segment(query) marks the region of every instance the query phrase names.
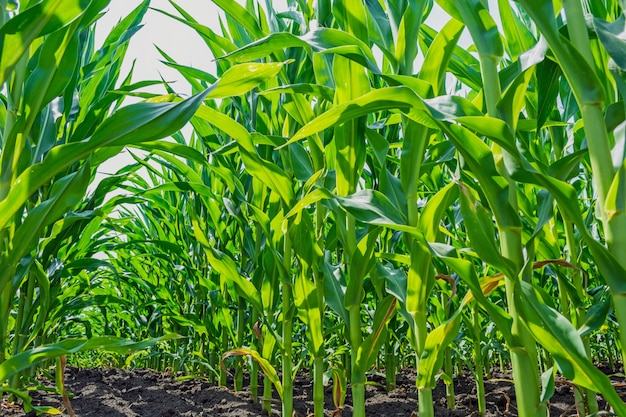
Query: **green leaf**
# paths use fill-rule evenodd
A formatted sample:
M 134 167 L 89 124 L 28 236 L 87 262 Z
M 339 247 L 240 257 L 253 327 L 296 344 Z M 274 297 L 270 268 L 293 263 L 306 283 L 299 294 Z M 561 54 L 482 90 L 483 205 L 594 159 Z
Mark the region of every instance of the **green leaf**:
M 210 246 L 205 248 L 210 265 L 225 279 L 229 281 L 236 287 L 238 294 L 252 304 L 252 306 L 260 312 L 263 312 L 264 310 L 260 294 L 254 285 L 247 279 L 241 275 L 235 263 L 231 257 Z
M 334 98 L 334 89 L 328 87 L 315 84 L 305 83 L 284 85 L 258 92 L 259 95 L 266 95 L 286 93 L 295 94 L 304 94 L 313 96 L 332 102 Z
M 341 269 L 331 264 L 327 258 L 321 263 L 321 269 L 324 274 L 324 299 L 328 306 L 343 320 L 344 324 L 349 322 L 349 314 L 344 305 L 344 302 L 346 290 L 345 281 L 343 278 Z
M 430 198 L 423 209 L 419 219 L 419 227 L 424 234 L 424 238 L 429 242 L 435 242 L 439 233 L 439 228 L 441 220 L 444 216 L 452 203 L 458 196 L 459 189 L 454 183 L 450 183 L 438 191 L 435 195 Z
M 222 57 L 237 62 L 245 62 L 260 59 L 287 48 L 301 47 L 311 54 L 315 52 L 322 53 L 334 53 L 345 56 L 378 74 L 381 72 L 370 49 L 365 43 L 349 33 L 340 30 L 327 28 L 320 28 L 311 31 L 300 37 L 287 33 L 273 33 L 262 39 L 258 40 Z
M 208 165 L 208 161 L 205 155 L 193 147 L 177 143 L 164 141 L 149 141 L 133 146 L 136 148 L 155 153 L 162 156 L 165 155 L 175 155 L 184 158 L 188 161 L 192 161 L 204 165 Z M 157 150 L 164 151 L 164 153 L 156 152 Z
M 589 335 L 593 332 L 601 328 L 601 327 L 606 321 L 611 308 L 611 297 L 606 297 L 599 303 L 593 304 L 586 312 L 583 322 L 578 328 L 578 332 L 581 337 L 585 337 Z
M 376 246 L 379 233 L 379 229 L 373 228 L 359 241 L 353 253 L 350 254 L 351 264 L 348 273 L 348 280 L 347 287 L 344 299 L 344 305 L 347 310 L 356 309 L 360 309 L 364 296 L 363 283 L 365 278 L 369 273 L 375 264 L 374 250 Z
M 15 395 L 21 399 L 22 403 L 22 408 L 26 413 L 30 413 L 31 411 L 35 411 L 37 415 L 45 414 L 54 415 L 62 415 L 63 413 L 55 407 L 49 406 L 32 406 L 33 398 L 26 392 L 24 392 L 17 389 L 13 389 L 7 386 L 3 386 L 3 390 L 7 392 Z
M 171 334 L 140 342 L 135 342 L 127 339 L 111 336 L 106 336 L 96 337 L 89 339 L 66 339 L 61 342 L 45 345 L 19 353 L 0 363 L 0 382 L 6 381 L 9 378 L 19 372 L 27 369 L 44 360 L 53 359 L 59 356 L 85 351 L 95 350 L 125 354 L 136 351 L 145 349 L 152 346 L 158 342 L 178 338 L 179 336 Z
M 365 0 L 365 5 L 371 17 L 369 32 L 372 38 L 377 35 L 380 43 L 382 43 L 382 46 L 388 49 L 393 45 L 393 37 L 390 22 L 390 20 L 382 6 L 381 3 L 375 0 Z
M 243 126 L 228 116 L 216 110 L 204 105 L 201 105 L 196 115 L 212 124 L 216 128 L 226 133 L 237 141 L 242 159 L 248 172 L 252 175 L 258 178 L 269 188 L 275 191 L 282 199 L 286 205 L 290 206 L 295 198 L 291 180 L 283 170 L 275 164 L 264 160 L 258 154 L 254 144 L 253 137 Z
M 359 191 L 347 197 L 336 197 L 336 199 L 343 208 L 351 214 L 358 220 L 365 223 L 376 225 L 405 225 L 406 221 L 398 209 L 390 202 L 388 198 L 378 191 L 368 189 Z
M 533 69 L 526 69 L 519 74 L 507 88 L 497 104 L 497 108 L 501 118 L 509 125 L 512 131 L 517 131 L 517 124 L 521 113 L 526 104 L 526 95 L 530 81 L 534 72 Z
M 305 138 L 328 128 L 338 126 L 363 116 L 379 111 L 397 109 L 407 111 L 415 110 L 407 115 L 410 117 L 418 117 L 417 111 L 422 111 L 426 110 L 423 104 L 411 89 L 404 87 L 389 87 L 385 88 L 376 89 L 360 97 L 336 106 L 316 118 L 300 129 L 287 143 L 288 144 Z M 419 122 L 426 123 L 430 122 L 422 117 L 418 119 Z M 431 121 L 429 124 L 436 127 Z
M 518 153 L 516 146 L 516 139 L 511 126 L 506 122 L 498 118 L 494 118 L 487 116 L 462 116 L 454 119 L 463 126 L 479 134 L 495 140 L 503 148 L 511 153 Z
M 538 86 L 537 85 L 538 94 L 537 131 L 544 127 L 550 116 L 554 108 L 559 92 L 559 83 L 562 72 L 560 68 L 554 61 L 549 60 L 545 60 L 538 64 L 536 71 Z
M 454 143 L 456 148 L 462 155 L 474 175 L 478 178 L 481 188 L 488 200 L 492 213 L 496 220 L 496 222 L 500 228 L 520 228 L 520 223 L 519 216 L 515 209 L 511 206 L 507 198 L 509 185 L 505 179 L 501 177 L 496 168 L 495 163 L 494 156 L 489 147 L 475 135 L 463 127 L 457 125 L 444 123 L 440 125 L 450 140 Z
M 317 202 L 330 199 L 334 199 L 336 197 L 334 195 L 324 188 L 319 188 L 312 191 L 299 200 L 285 216 L 285 218 L 289 218 L 297 214 L 306 208 Z
M 569 83 L 579 105 L 602 103 L 604 99 L 604 94 L 602 84 L 593 68 L 591 68 L 580 52 L 574 47 L 570 41 L 562 36 L 558 29 L 552 2 L 539 0 L 517 0 L 536 24 L 537 28 L 545 39 L 552 50 L 563 72 Z
M 407 274 L 401 269 L 395 269 L 389 264 L 384 265 L 377 262 L 376 267 L 377 273 L 384 278 L 387 284 L 386 287 L 386 291 L 400 301 L 401 305 L 406 304 L 407 290 Z
M 418 39 L 420 30 L 424 19 L 425 11 L 431 6 L 429 1 L 419 0 L 400 4 L 406 4 L 401 19 L 397 28 L 394 56 L 399 65 L 398 72 L 403 75 L 412 75 L 418 50 L 416 39 Z
M 90 171 L 89 166 L 87 163 L 77 172 L 64 177 L 54 183 L 50 192 L 50 198 L 41 203 L 31 210 L 16 231 L 15 236 L 12 243 L 12 247 L 6 260 L 6 268 L 10 269 L 16 265 L 22 257 L 32 250 L 41 237 L 43 229 L 59 219 L 68 211 L 73 208 L 84 198 L 90 179 Z
M 288 148 L 291 159 L 291 169 L 293 172 L 295 177 L 300 181 L 307 182 L 314 174 L 314 170 L 312 161 L 307 149 L 299 143 L 292 143 Z
M 554 367 L 552 367 L 547 370 L 541 375 L 542 390 L 540 398 L 541 404 L 547 404 L 554 394 L 555 390 Z
M 522 23 L 518 17 L 514 12 L 514 9 L 507 0 L 498 0 L 498 10 L 500 15 L 500 19 L 502 23 L 502 27 L 506 40 L 504 47 L 508 50 L 510 56 L 514 60 L 522 53 L 529 50 L 535 42 L 534 36 L 528 27 Z
M 386 325 L 389 320 L 395 313 L 396 300 L 394 296 L 389 295 L 377 304 L 372 327 L 372 333 L 367 336 L 362 342 L 358 348 L 356 364 L 363 372 L 372 367 L 378 356 L 380 349 L 386 338 L 387 327 Z
M 237 49 L 237 47 L 232 40 L 224 36 L 219 35 L 209 27 L 200 24 L 188 13 L 177 4 L 170 0 L 170 5 L 171 3 L 183 17 L 176 16 L 159 9 L 154 9 L 154 10 L 180 22 L 186 25 L 195 31 L 200 35 L 211 50 L 214 56 L 219 56 L 226 52 L 231 52 Z
M 33 118 L 43 107 L 55 98 L 62 94 L 74 75 L 79 49 L 79 36 L 72 30 L 60 30 L 48 36 L 41 47 L 36 67 L 28 77 L 24 87 L 24 102 L 29 118 Z
M 14 67 L 36 38 L 49 34 L 69 24 L 83 14 L 89 8 L 91 1 L 77 0 L 45 0 L 31 6 L 8 21 L 0 29 L 0 86 L 4 84 L 10 77 Z M 106 5 L 102 4 L 102 8 Z
M 479 60 L 469 52 L 459 46 L 456 46 L 448 66 L 449 71 L 470 88 L 476 91 L 480 91 L 482 88 L 482 83 Z M 421 35 L 425 38 L 426 43 L 432 43 L 438 32 L 424 24 L 423 23 Z
M 423 350 L 419 360 L 419 366 L 416 384 L 418 389 L 434 389 L 436 385 L 435 377 L 437 372 L 441 369 L 443 362 L 445 349 L 454 339 L 458 334 L 462 319 L 461 310 L 460 308 L 451 318 L 431 331 L 427 336 Z
M 593 18 L 593 25 L 600 41 L 611 58 L 622 71 L 626 71 L 626 17 L 623 13 L 618 19 L 610 23 L 598 18 Z
M 262 83 L 276 76 L 282 69 L 286 65 L 294 61 L 292 60 L 276 63 L 254 63 L 240 64 L 230 67 L 217 82 L 208 94 L 207 98 L 220 98 L 238 96 L 248 92 Z
M 462 32 L 465 27 L 462 23 L 455 19 L 452 19 L 444 26 L 434 39 L 429 47 L 419 74 L 420 78 L 430 83 L 434 91 L 438 94 L 444 94 L 444 83 L 448 65 L 453 55 L 454 51 Z
M 248 33 L 257 38 L 266 35 L 260 27 L 255 16 L 248 11 L 238 3 L 227 0 L 212 0 L 217 6 L 244 28 Z
M 315 284 L 306 277 L 304 273 L 296 274 L 293 287 L 294 301 L 297 311 L 298 316 L 306 326 L 308 340 L 314 356 L 323 356 L 324 344 L 322 329 L 322 324 L 316 288 Z
M 408 217 L 408 212 L 407 199 L 402 187 L 401 183 L 398 177 L 392 174 L 387 168 L 383 168 L 380 177 L 379 189 L 401 213 L 404 217 Z
M 551 353 L 560 371 L 564 377 L 576 384 L 594 391 L 602 393 L 618 414 L 626 413 L 626 407 L 615 390 L 607 376 L 595 367 L 586 353 L 583 341 L 577 331 L 566 318 L 543 302 L 538 295 L 537 291 L 531 284 L 521 281 L 521 296 L 516 301 L 519 309 L 523 311 L 525 321 L 529 328 L 531 334 L 539 344 Z
M 424 314 L 428 300 L 435 283 L 435 279 L 434 270 L 432 266 L 432 256 L 428 246 L 423 237 L 419 237 L 413 240 L 410 253 L 410 265 L 407 277 L 406 302 L 406 309 L 408 313 L 412 315 L 414 319 L 419 314 Z
M 498 31 L 498 27 L 487 9 L 483 5 L 482 0 L 454 0 L 453 2 L 456 7 L 456 12 L 452 8 L 448 3 L 452 3 L 452 0 L 438 0 L 438 3 L 448 11 L 453 11 L 453 16 L 458 19 L 466 25 L 472 37 L 475 46 L 480 56 L 502 57 L 504 52 L 502 40 Z
M 208 92 L 206 91 L 178 103 L 141 103 L 130 105 L 119 110 L 106 120 L 88 140 L 54 147 L 46 156 L 42 162 L 31 166 L 22 173 L 13 183 L 7 196 L 0 203 L 0 228 L 4 228 L 11 218 L 34 192 L 55 176 L 76 162 L 84 159 L 101 147 L 127 145 L 150 141 L 168 136 L 179 130 L 194 114 Z
M 472 247 L 483 261 L 503 271 L 511 276 L 516 276 L 511 266 L 500 253 L 496 238 L 496 230 L 491 213 L 481 205 L 467 186 L 459 183 L 460 194 L 461 198 L 461 211 L 468 236 L 472 244 Z
M 32 308 L 25 322 L 30 324 L 34 322 L 34 326 L 30 327 L 28 331 L 31 335 L 24 344 L 25 347 L 30 346 L 32 342 L 36 339 L 46 324 L 49 319 L 48 312 L 50 308 L 51 301 L 50 280 L 48 276 L 44 271 L 40 262 L 35 261 L 31 269 L 36 279 L 39 291 L 39 295 L 36 300 L 39 305 L 39 310 L 35 321 L 34 316 L 36 308 Z M 87 336 L 91 336 L 88 332 Z
M 464 116 L 485 116 L 471 101 L 463 97 L 454 95 L 445 95 L 429 99 L 424 100 L 424 103 L 433 117 L 434 118 L 441 121 L 449 121 L 457 119 Z
M 608 220 L 610 222 L 626 216 L 626 160 L 620 167 L 616 173 L 609 189 L 605 203 L 605 209 Z
M 582 238 L 588 247 L 597 264 L 602 275 L 614 294 L 626 293 L 626 280 L 623 279 L 626 274 L 626 270 L 609 250 L 609 249 L 597 241 L 587 230 L 587 226 L 580 210 L 577 191 L 569 184 L 553 177 L 536 171 L 525 171 L 519 178 L 515 172 L 513 178 L 537 184 L 549 191 L 557 202 L 560 210 L 563 217 L 577 226 Z M 621 221 L 621 216 L 617 216 L 617 221 Z M 613 190 L 617 191 L 620 187 L 616 186 Z M 512 154 L 512 155 L 519 159 L 519 155 Z M 616 177 L 620 175 L 618 170 Z M 497 211 L 493 214 L 497 216 Z
M 505 312 L 502 308 L 491 302 L 487 298 L 483 293 L 479 280 L 477 276 L 472 262 L 464 259 L 458 258 L 455 249 L 447 245 L 430 243 L 429 245 L 434 256 L 439 258 L 461 278 L 470 289 L 471 293 L 476 300 L 487 312 L 490 318 L 501 332 L 506 342 L 509 346 L 513 346 L 514 342 L 513 337 L 511 332 L 512 320 L 509 314 Z

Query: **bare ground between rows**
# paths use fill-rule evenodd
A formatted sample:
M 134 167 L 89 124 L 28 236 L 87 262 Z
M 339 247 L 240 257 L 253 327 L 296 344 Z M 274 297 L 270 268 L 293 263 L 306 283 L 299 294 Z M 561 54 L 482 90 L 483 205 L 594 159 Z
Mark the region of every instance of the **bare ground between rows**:
M 200 379 L 177 381 L 170 376 L 149 370 L 91 369 L 80 369 L 69 367 L 66 371 L 66 389 L 74 395 L 71 402 L 77 417 L 133 417 L 142 416 L 161 417 L 178 416 L 247 417 L 264 415 L 259 404 L 252 401 L 248 389 L 237 393 L 229 389 L 212 385 Z M 370 375 L 366 396 L 366 411 L 368 416 L 393 417 L 411 417 L 417 409 L 417 392 L 415 386 L 416 371 L 407 368 L 397 375 L 397 389 L 388 393 L 384 387 L 384 379 L 376 375 Z M 434 391 L 435 415 L 441 417 L 477 415 L 477 400 L 474 380 L 470 376 L 462 375 L 455 378 L 456 410 L 446 409 L 445 385 L 440 381 Z M 487 416 L 517 416 L 514 390 L 510 374 L 493 372 L 491 378 L 486 381 Z M 574 387 L 567 382 L 557 378 L 555 394 L 550 402 L 550 417 L 575 416 L 574 401 Z M 305 374 L 299 374 L 294 389 L 294 407 L 297 416 L 307 416 L 313 412 L 312 384 Z M 35 390 L 32 394 L 34 405 L 50 405 L 63 408 L 60 396 Z M 25 412 L 3 400 L 0 405 L 0 416 L 25 417 Z M 623 371 L 615 372 L 606 370 L 621 396 L 626 399 Z M 326 416 L 332 416 L 334 409 L 330 385 L 326 390 Z M 272 415 L 280 415 L 280 402 L 274 398 Z M 348 404 L 341 414 L 333 414 L 351 417 L 352 412 Z M 598 395 L 601 410 L 607 408 L 604 399 Z M 345 403 L 350 404 L 351 400 L 349 392 Z

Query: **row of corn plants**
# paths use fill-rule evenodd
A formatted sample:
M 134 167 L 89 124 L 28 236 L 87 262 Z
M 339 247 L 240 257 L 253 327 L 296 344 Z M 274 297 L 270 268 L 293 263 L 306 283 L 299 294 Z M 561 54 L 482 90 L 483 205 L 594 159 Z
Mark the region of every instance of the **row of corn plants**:
M 601 393 L 617 415 L 626 415 L 626 406 L 594 361 L 621 362 L 625 347 L 621 326 L 624 316 L 626 170 L 624 87 L 624 8 L 619 1 L 435 1 L 446 23 L 437 31 L 430 26 L 434 2 L 417 0 L 288 2 L 289 10 L 278 14 L 270 4 L 213 1 L 221 9 L 220 30 L 203 26 L 173 1 L 177 14 L 168 15 L 197 31 L 217 61 L 216 75 L 179 64 L 162 51 L 163 64 L 176 69 L 191 86 L 194 96 L 183 101 L 166 82 L 167 96 L 136 91 L 152 81 L 131 84 L 129 75 L 119 86 L 110 74 L 111 57 L 85 62 L 62 74 L 74 83 L 62 89 L 66 100 L 76 96 L 79 103 L 53 116 L 61 91 L 45 95 L 37 112 L 45 112 L 53 125 L 33 128 L 32 104 L 27 79 L 39 80 L 47 51 L 58 59 L 47 63 L 58 71 L 64 50 L 45 46 L 71 35 L 86 43 L 94 19 L 107 1 L 84 7 L 85 21 L 72 16 L 60 27 L 38 26 L 31 45 L 24 46 L 23 70 L 7 57 L 4 135 L 2 145 L 2 267 L 3 347 L 0 380 L 11 379 L 2 389 L 17 393 L 23 371 L 37 360 L 93 346 L 88 340 L 110 341 L 117 365 L 144 366 L 206 375 L 224 386 L 231 371 L 235 390 L 243 389 L 243 373 L 251 373 L 251 394 L 270 412 L 272 390 L 280 396 L 283 416 L 293 415 L 293 380 L 298 369 L 311 369 L 315 416 L 324 416 L 324 385 L 332 378 L 334 407 L 343 408 L 349 381 L 353 416 L 365 416 L 365 387 L 371 370 L 383 368 L 391 390 L 398 367 L 416 366 L 419 416 L 434 416 L 432 391 L 439 378 L 448 385 L 448 407 L 454 408 L 453 377 L 464 365 L 475 375 L 480 413 L 485 413 L 484 376 L 491 365 L 512 367 L 519 416 L 546 416 L 557 371 L 575 385 L 579 415 L 597 414 L 596 393 Z M 130 145 L 146 153 L 133 153 L 136 162 L 100 184 L 92 195 L 85 191 L 98 164 Z M 117 27 L 100 52 L 120 55 L 148 5 L 147 1 Z M 52 0 L 23 8 L 0 29 L 6 38 L 29 29 L 28 10 L 57 5 Z M 153 347 L 133 354 L 115 348 L 126 340 L 149 340 Z M 98 65 L 107 84 L 88 89 Z M 188 137 L 176 132 L 189 117 L 194 130 Z M 120 108 L 122 98 L 140 96 L 145 102 Z M 70 336 L 86 336 L 92 339 L 69 339 L 46 350 L 46 345 Z M 472 40 L 469 48 L 458 46 L 463 34 Z M 20 227 L 34 228 L 25 243 Z M 122 190 L 122 196 L 104 199 L 111 190 Z M 72 112 L 88 112 L 88 123 Z
M 70 327 L 81 320 L 77 314 L 83 307 L 72 300 L 92 290 L 88 271 L 97 268 L 97 262 L 85 251 L 91 234 L 96 232 L 105 213 L 100 208 L 107 192 L 115 188 L 116 181 L 109 179 L 88 196 L 87 189 L 101 163 L 120 152 L 124 145 L 152 141 L 173 133 L 192 115 L 201 97 L 176 106 L 164 103 L 146 104 L 120 109 L 123 96 L 114 92 L 116 87 L 132 90 L 138 87 L 130 84 L 130 76 L 120 80 L 120 70 L 130 37 L 137 30 L 149 3 L 144 2 L 113 29 L 102 46 L 94 45 L 94 24 L 109 1 L 25 1 L 21 2 L 1 1 L 0 6 L 1 43 L 0 78 L 1 93 L 0 176 L 0 322 L 0 391 L 23 397 L 27 412 L 31 407 L 22 389 L 35 364 L 76 351 L 102 349 L 119 352 L 146 347 L 146 343 L 135 344 L 125 339 L 103 336 L 87 339 L 92 334 L 89 327 L 78 334 Z M 145 135 L 135 135 L 134 130 L 148 128 Z M 45 406 L 37 411 L 49 411 Z
M 144 1 L 113 28 L 100 46 L 95 44 L 95 25 L 109 4 L 108 0 L 78 1 L 0 1 L 0 99 L 0 287 L 0 392 L 23 398 L 27 412 L 33 408 L 24 390 L 38 366 L 56 358 L 58 367 L 64 366 L 61 356 L 81 351 L 105 351 L 121 356 L 168 339 L 162 329 L 151 332 L 120 333 L 116 321 L 108 322 L 106 310 L 117 306 L 128 313 L 117 315 L 117 319 L 130 321 L 128 310 L 134 305 L 129 293 L 117 293 L 114 281 L 100 279 L 101 270 L 111 267 L 94 252 L 93 239 L 106 233 L 106 219 L 117 206 L 105 197 L 132 175 L 132 168 L 102 181 L 88 192 L 102 163 L 119 154 L 126 147 L 141 149 L 167 149 L 169 153 L 186 152 L 160 140 L 177 132 L 194 114 L 211 89 L 206 89 L 185 100 L 178 100 L 172 93 L 136 104 L 123 106 L 127 93 L 161 82 L 145 80 L 132 85 L 132 70 L 124 76 L 120 73 L 129 41 L 141 27 L 141 22 L 149 7 L 149 1 Z M 36 412 L 50 411 L 49 407 L 39 407 Z M 244 67 L 237 78 L 248 75 Z M 160 334 L 151 340 L 149 334 Z M 226 82 L 219 87 L 229 88 Z

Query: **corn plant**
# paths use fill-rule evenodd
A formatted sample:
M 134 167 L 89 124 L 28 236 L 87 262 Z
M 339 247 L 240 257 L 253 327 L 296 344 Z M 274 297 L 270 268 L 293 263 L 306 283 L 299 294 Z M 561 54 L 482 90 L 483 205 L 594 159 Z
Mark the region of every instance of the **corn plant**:
M 177 13 L 168 15 L 194 28 L 218 62 L 215 75 L 176 63 L 161 49 L 164 64 L 177 70 L 192 87 L 193 97 L 183 101 L 166 82 L 167 96 L 135 92 L 136 87 L 157 82 L 84 87 L 109 78 L 86 77 L 87 70 L 118 68 L 116 59 L 91 64 L 91 46 L 68 77 L 70 88 L 43 98 L 33 117 L 30 86 L 49 62 L 41 58 L 51 49 L 62 65 L 66 35 L 88 40 L 90 20 L 67 18 L 66 24 L 32 39 L 22 62 L 4 54 L 6 90 L 0 216 L 4 248 L 2 284 L 3 312 L 17 306 L 15 320 L 3 321 L 4 353 L 0 376 L 7 376 L 25 348 L 56 342 L 53 332 L 155 340 L 173 332 L 181 337 L 162 341 L 152 351 L 119 358 L 131 363 L 209 374 L 223 385 L 232 370 L 235 390 L 243 389 L 243 372 L 250 371 L 252 398 L 259 399 L 258 375 L 264 374 L 262 405 L 269 414 L 273 388 L 281 398 L 283 415 L 292 416 L 294 373 L 302 367 L 312 369 L 315 416 L 324 415 L 324 375 L 333 378 L 333 403 L 342 408 L 349 379 L 354 416 L 364 416 L 366 375 L 375 367 L 384 366 L 392 390 L 394 370 L 408 355 L 397 343 L 407 339 L 417 370 L 419 416 L 434 416 L 432 392 L 438 375 L 451 387 L 458 356 L 450 344 L 462 333 L 472 342 L 458 355 L 473 368 L 480 397 L 479 413 L 485 413 L 483 377 L 497 346 L 505 345 L 496 362 L 512 366 L 519 416 L 546 416 L 557 371 L 577 386 L 579 413 L 596 414 L 595 393 L 602 393 L 618 415 L 626 415 L 626 407 L 609 381 L 592 363 L 600 355 L 615 356 L 614 348 L 594 349 L 612 336 L 624 350 L 623 309 L 624 152 L 623 3 L 612 1 L 562 2 L 540 1 L 436 1 L 447 21 L 437 32 L 429 25 L 433 1 L 355 1 L 288 2 L 289 11 L 277 14 L 270 4 L 215 2 L 221 10 L 220 29 L 205 27 L 172 1 Z M 147 152 L 84 198 L 95 167 L 127 145 Z M 147 6 L 146 2 L 117 28 L 101 52 L 121 59 L 127 39 Z M 77 98 L 77 108 L 60 109 L 61 122 L 41 126 L 57 95 Z M 12 30 L 24 30 L 28 7 L 0 28 L 11 43 Z M 124 95 L 139 95 L 148 101 L 121 108 Z M 194 129 L 190 137 L 174 132 L 189 118 Z M 104 193 L 119 188 L 128 194 L 105 201 Z M 465 30 L 473 46 L 467 50 L 457 46 Z M 51 300 L 62 291 L 71 302 L 66 306 Z M 151 122 L 139 131 L 133 121 L 140 116 Z M 56 354 L 77 350 L 61 341 Z M 77 14 L 96 16 L 94 4 Z M 34 238 L 26 243 L 21 232 L 28 229 Z M 448 407 L 453 408 L 454 392 L 448 389 Z M 608 335 L 597 330 L 611 326 L 617 331 Z M 43 143 L 35 134 L 56 137 Z M 36 315 L 41 323 L 28 327 Z
M 107 337 L 85 340 L 84 336 L 92 336 L 88 328 L 76 339 L 59 340 L 55 332 L 80 304 L 70 302 L 71 298 L 91 289 L 87 273 L 97 269 L 98 262 L 83 251 L 92 232 L 96 234 L 104 212 L 98 212 L 105 194 L 118 186 L 115 179 L 106 180 L 88 200 L 87 188 L 101 163 L 118 154 L 126 146 L 164 147 L 157 140 L 175 133 L 194 114 L 208 90 L 186 100 L 174 100 L 173 96 L 156 97 L 146 102 L 120 108 L 125 94 L 152 81 L 131 85 L 132 72 L 120 80 L 120 69 L 131 35 L 138 30 L 150 2 L 144 2 L 115 26 L 101 47 L 94 46 L 94 24 L 109 1 L 71 2 L 48 1 L 15 3 L 6 1 L 2 3 L 1 19 L 2 47 L 1 52 L 2 118 L 0 204 L 1 209 L 0 304 L 2 315 L 0 322 L 0 380 L 10 382 L 1 388 L 20 395 L 20 374 L 44 359 L 96 347 L 125 352 L 134 347 L 142 349 L 154 342 L 135 345 L 124 339 Z M 70 283 L 68 271 L 82 278 L 82 283 Z M 77 336 L 74 329 L 67 334 Z
M 296 59 L 296 65 L 288 64 L 260 94 L 253 92 L 246 101 L 235 100 L 231 115 L 256 136 L 222 115 L 206 111 L 201 117 L 234 139 L 248 171 L 280 198 L 288 215 L 273 217 L 286 234 L 274 249 L 282 256 L 283 319 L 289 318 L 293 293 L 300 319 L 309 326 L 320 321 L 310 310 L 323 311 L 327 303 L 346 323 L 346 339 L 355 354 L 349 362 L 355 414 L 362 415 L 364 372 L 371 358 L 360 360 L 363 341 L 360 310 L 364 299 L 363 285 L 377 263 L 372 254 L 380 242 L 380 225 L 406 234 L 400 250 L 407 254 L 386 254 L 408 266 L 406 289 L 397 294 L 419 359 L 420 415 L 432 415 L 431 388 L 445 347 L 460 324 L 461 309 L 430 334 L 427 328 L 427 308 L 435 278 L 433 259 L 440 259 L 468 285 L 472 295 L 499 326 L 511 351 L 520 415 L 545 414 L 547 397 L 541 397 L 535 341 L 528 328 L 536 332 L 542 326 L 553 328 L 533 291 L 533 269 L 544 230 L 553 220 L 551 210 L 541 214 L 526 210 L 527 192 L 536 195 L 536 205 L 547 211 L 554 203 L 566 222 L 570 252 L 577 244 L 569 230 L 575 225 L 608 276 L 621 270 L 608 251 L 592 238 L 578 208 L 578 196 L 569 185 L 583 152 L 564 153 L 564 142 L 555 157 L 542 158 L 527 144 L 561 132 L 568 122 L 549 101 L 577 89 L 558 91 L 549 77 L 560 75 L 553 64 L 545 59 L 547 48 L 523 22 L 544 13 L 542 1 L 529 4 L 540 12 L 509 8 L 506 2 L 497 3 L 504 34 L 500 33 L 487 7 L 480 2 L 438 2 L 440 6 L 453 18 L 438 34 L 421 22 L 432 6 L 430 2 L 370 4 L 355 2 L 321 3 L 315 11 L 294 2 L 299 18 L 287 23 L 259 7 L 220 4 L 226 14 L 222 35 L 199 25 L 178 7 L 186 22 L 200 33 L 216 56 L 227 54 L 219 63 L 222 72 L 233 61 Z M 442 252 L 439 224 L 458 194 L 467 240 L 447 241 L 476 251 L 488 271 L 493 270 L 503 274 L 479 283 L 476 271 L 452 249 Z M 422 212 L 418 211 L 419 180 L 425 176 L 422 166 L 441 166 L 441 175 L 458 182 L 456 187 L 438 187 Z M 290 326 L 283 327 L 284 413 L 291 413 L 289 394 L 291 369 Z M 505 281 L 507 312 L 484 297 L 484 286 Z M 564 350 L 579 350 L 563 344 L 570 325 L 562 324 L 563 332 L 550 337 L 554 344 L 543 347 L 559 358 Z M 447 72 L 471 91 L 467 98 L 445 95 Z M 477 50 L 478 59 L 455 46 L 465 24 Z M 592 384 L 578 377 L 583 387 L 597 389 L 607 383 L 585 364 L 578 372 L 599 378 Z M 436 147 L 457 150 L 458 159 L 427 157 Z M 554 50 L 546 29 L 556 38 L 555 23 L 539 22 L 536 26 Z M 251 147 L 253 136 L 260 143 L 278 148 L 258 159 L 259 150 Z M 397 277 L 382 268 L 387 292 L 397 283 Z M 425 64 L 414 77 L 418 47 L 424 48 Z M 293 208 L 293 190 L 301 187 L 296 180 L 306 182 L 298 204 Z M 294 146 L 303 139 L 312 159 L 296 153 Z M 346 287 L 345 293 L 328 291 L 337 276 Z M 326 250 L 335 265 L 315 266 Z M 319 353 L 319 333 L 308 334 L 314 350 Z M 299 267 L 293 278 L 289 278 L 294 254 Z M 329 235 L 318 222 L 333 219 Z M 548 176 L 545 164 L 554 164 L 559 173 Z M 398 165 L 390 164 L 398 147 L 402 149 Z M 306 95 L 317 97 L 314 103 L 305 108 Z M 598 37 L 617 42 L 604 29 Z M 383 52 L 381 60 L 371 54 L 374 47 Z M 315 287 L 303 279 L 312 275 Z M 301 170 L 290 165 L 296 157 Z M 191 71 L 180 71 L 193 80 Z M 500 248 L 492 242 L 499 235 Z M 569 118 L 577 115 L 567 107 Z M 318 29 L 308 26 L 315 19 Z M 276 105 L 283 102 L 285 114 Z M 308 242 L 295 247 L 293 241 Z M 279 166 L 270 168 L 268 159 Z M 560 248 L 553 255 L 564 256 Z M 320 276 L 319 269 L 331 272 Z M 528 85 L 539 86 L 525 92 Z M 568 80 L 575 76 L 564 71 Z

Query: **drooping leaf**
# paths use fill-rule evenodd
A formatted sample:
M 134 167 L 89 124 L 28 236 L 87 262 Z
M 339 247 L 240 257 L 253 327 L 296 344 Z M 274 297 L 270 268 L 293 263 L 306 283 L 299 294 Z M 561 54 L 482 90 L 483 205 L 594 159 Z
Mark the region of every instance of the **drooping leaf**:
M 530 283 L 520 282 L 523 296 L 518 298 L 519 308 L 523 309 L 525 320 L 535 340 L 551 353 L 561 373 L 569 380 L 579 385 L 595 391 L 601 391 L 607 400 L 619 414 L 626 412 L 626 407 L 619 397 L 607 376 L 597 369 L 587 355 L 581 337 L 568 320 L 555 310 L 545 304 L 537 294 L 536 290 Z
M 249 348 L 242 347 L 225 352 L 222 356 L 222 367 L 223 365 L 223 361 L 229 357 L 236 356 L 249 356 L 258 363 L 265 376 L 267 376 L 274 386 L 280 398 L 283 399 L 283 388 L 277 373 L 275 369 L 268 360 L 264 358 L 256 351 Z
M 25 370 L 42 361 L 48 359 L 53 359 L 61 355 L 67 355 L 83 351 L 97 350 L 118 353 L 129 353 L 135 351 L 142 350 L 152 346 L 158 342 L 177 338 L 180 336 L 174 335 L 166 335 L 161 337 L 139 342 L 135 342 L 127 339 L 111 336 L 102 336 L 89 339 L 66 339 L 60 342 L 46 345 L 15 354 L 0 364 L 0 381 L 5 381 L 18 372 Z

